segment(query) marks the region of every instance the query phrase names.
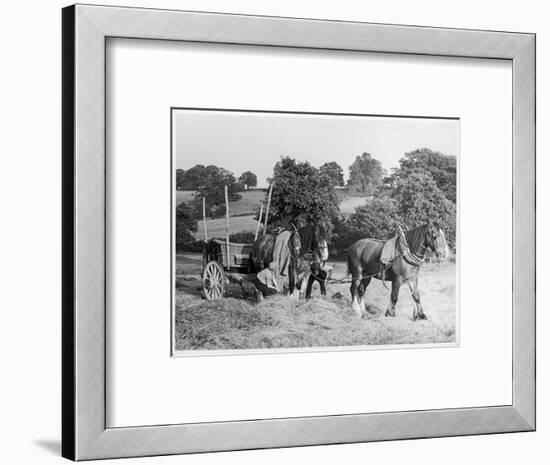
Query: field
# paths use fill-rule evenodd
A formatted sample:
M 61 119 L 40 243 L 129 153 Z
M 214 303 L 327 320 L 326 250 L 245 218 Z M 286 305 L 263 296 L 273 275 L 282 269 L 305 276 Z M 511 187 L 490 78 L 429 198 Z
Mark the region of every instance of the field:
M 361 197 L 347 196 L 341 200 L 339 207 L 340 207 L 340 211 L 343 215 L 348 216 L 354 213 L 356 208 L 359 206 L 365 205 L 367 198 L 365 197 Z
M 238 202 L 230 202 L 230 233 L 256 231 L 257 222 L 254 218 L 254 215 L 265 197 L 265 191 L 247 191 L 241 193 L 242 197 Z M 356 207 L 364 204 L 368 198 L 343 195 L 339 195 L 340 201 L 340 211 L 343 215 L 348 216 L 354 212 Z M 215 219 L 207 219 L 207 229 L 209 237 L 225 237 L 225 218 L 219 218 Z M 176 206 L 183 202 L 192 202 L 195 192 L 191 191 L 176 191 Z M 193 235 L 197 240 L 204 239 L 204 231 L 201 220 L 197 231 Z
M 257 303 L 254 297 L 252 286 L 247 283 L 247 296 L 243 297 L 240 286 L 230 285 L 226 298 L 215 301 L 205 301 L 201 295 L 201 256 L 196 254 L 187 254 L 176 257 L 176 311 L 175 326 L 176 350 L 205 349 L 248 349 L 349 346 L 456 342 L 455 263 L 425 264 L 421 269 L 419 287 L 424 308 L 429 320 L 412 322 L 413 302 L 407 285 L 401 288 L 396 318 L 386 318 L 384 313 L 389 301 L 389 291 L 377 280 L 372 280 L 366 294 L 367 306 L 367 316 L 361 319 L 350 308 L 349 284 L 329 283 L 326 297 L 320 297 L 318 288 L 314 287 L 311 301 L 294 300 L 287 296 L 276 296 Z M 333 278 L 343 278 L 346 272 L 344 263 L 337 261 L 334 265 Z
M 255 231 L 257 226 L 257 222 L 252 215 L 248 216 L 230 217 L 230 233 Z M 213 220 L 211 219 L 206 221 L 207 225 L 208 238 L 216 237 L 221 238 L 225 238 L 225 228 L 226 222 L 225 218 L 218 218 Z M 200 221 L 198 225 L 198 230 L 193 235 L 196 240 L 204 239 L 204 231 L 202 221 Z
M 255 213 L 264 199 L 266 195 L 264 191 L 251 190 L 251 191 L 240 192 L 241 200 L 234 202 L 229 202 L 229 206 L 230 216 L 237 216 L 249 214 L 250 215 Z M 194 191 L 176 191 L 176 206 L 183 202 L 191 202 L 195 193 Z M 223 185 L 221 188 L 223 193 Z

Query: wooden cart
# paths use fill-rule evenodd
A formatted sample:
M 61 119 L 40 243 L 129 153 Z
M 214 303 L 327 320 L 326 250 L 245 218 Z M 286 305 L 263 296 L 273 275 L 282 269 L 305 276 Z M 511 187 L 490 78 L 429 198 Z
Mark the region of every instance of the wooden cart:
M 250 274 L 250 256 L 252 249 L 252 244 L 232 243 L 222 239 L 211 239 L 207 244 L 206 248 L 203 254 L 203 270 L 202 274 L 203 292 L 206 299 L 210 300 L 222 298 L 225 294 L 229 282 L 234 282 L 242 285 L 243 281 L 252 281 L 255 274 Z

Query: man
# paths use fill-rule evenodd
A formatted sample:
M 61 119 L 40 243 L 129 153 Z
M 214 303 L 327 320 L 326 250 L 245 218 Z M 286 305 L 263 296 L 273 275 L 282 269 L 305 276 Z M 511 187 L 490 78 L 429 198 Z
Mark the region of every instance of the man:
M 306 300 L 310 300 L 312 288 L 314 282 L 317 281 L 319 282 L 320 286 L 321 295 L 326 296 L 326 287 L 325 285 L 328 274 L 325 270 L 323 270 L 318 262 L 312 263 L 310 268 L 311 272 L 309 276 L 306 291 Z
M 262 297 L 265 297 L 277 294 L 279 290 L 277 282 L 275 278 L 275 273 L 277 268 L 277 264 L 273 260 L 268 267 L 258 273 L 254 281 L 254 284 L 259 294 L 258 295 Z

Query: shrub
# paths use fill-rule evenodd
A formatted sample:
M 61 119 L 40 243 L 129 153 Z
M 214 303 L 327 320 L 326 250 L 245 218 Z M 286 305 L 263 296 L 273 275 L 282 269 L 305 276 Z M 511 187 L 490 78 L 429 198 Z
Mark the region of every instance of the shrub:
M 340 218 L 334 220 L 335 227 L 333 237 L 331 249 L 332 254 L 339 257 L 343 256 L 351 245 L 359 239 L 368 238 L 386 239 L 393 235 L 401 221 L 398 211 L 397 203 L 389 197 L 372 198 L 364 205 L 357 207 L 355 211 L 347 220 Z
M 176 251 L 184 251 L 188 243 L 194 242 L 195 240 L 192 233 L 197 231 L 197 222 L 194 218 L 194 210 L 183 201 L 176 209 L 175 240 Z
M 252 243 L 254 242 L 254 238 L 255 232 L 250 232 L 243 231 L 231 234 L 229 238 L 230 242 L 241 243 Z

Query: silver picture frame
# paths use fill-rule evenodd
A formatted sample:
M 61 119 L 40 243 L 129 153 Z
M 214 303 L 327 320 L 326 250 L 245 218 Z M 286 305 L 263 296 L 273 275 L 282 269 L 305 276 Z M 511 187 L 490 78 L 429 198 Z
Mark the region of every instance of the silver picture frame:
M 362 442 L 388 440 L 529 431 L 535 430 L 535 34 L 272 17 L 83 5 L 73 5 L 62 10 L 63 104 L 63 207 L 62 410 L 62 455 L 73 460 L 97 459 Z M 408 411 L 222 422 L 110 428 L 106 427 L 106 192 L 106 143 L 105 102 L 106 42 L 109 37 L 354 51 L 511 60 L 513 67 L 513 332 L 513 400 L 511 405 L 488 407 Z

